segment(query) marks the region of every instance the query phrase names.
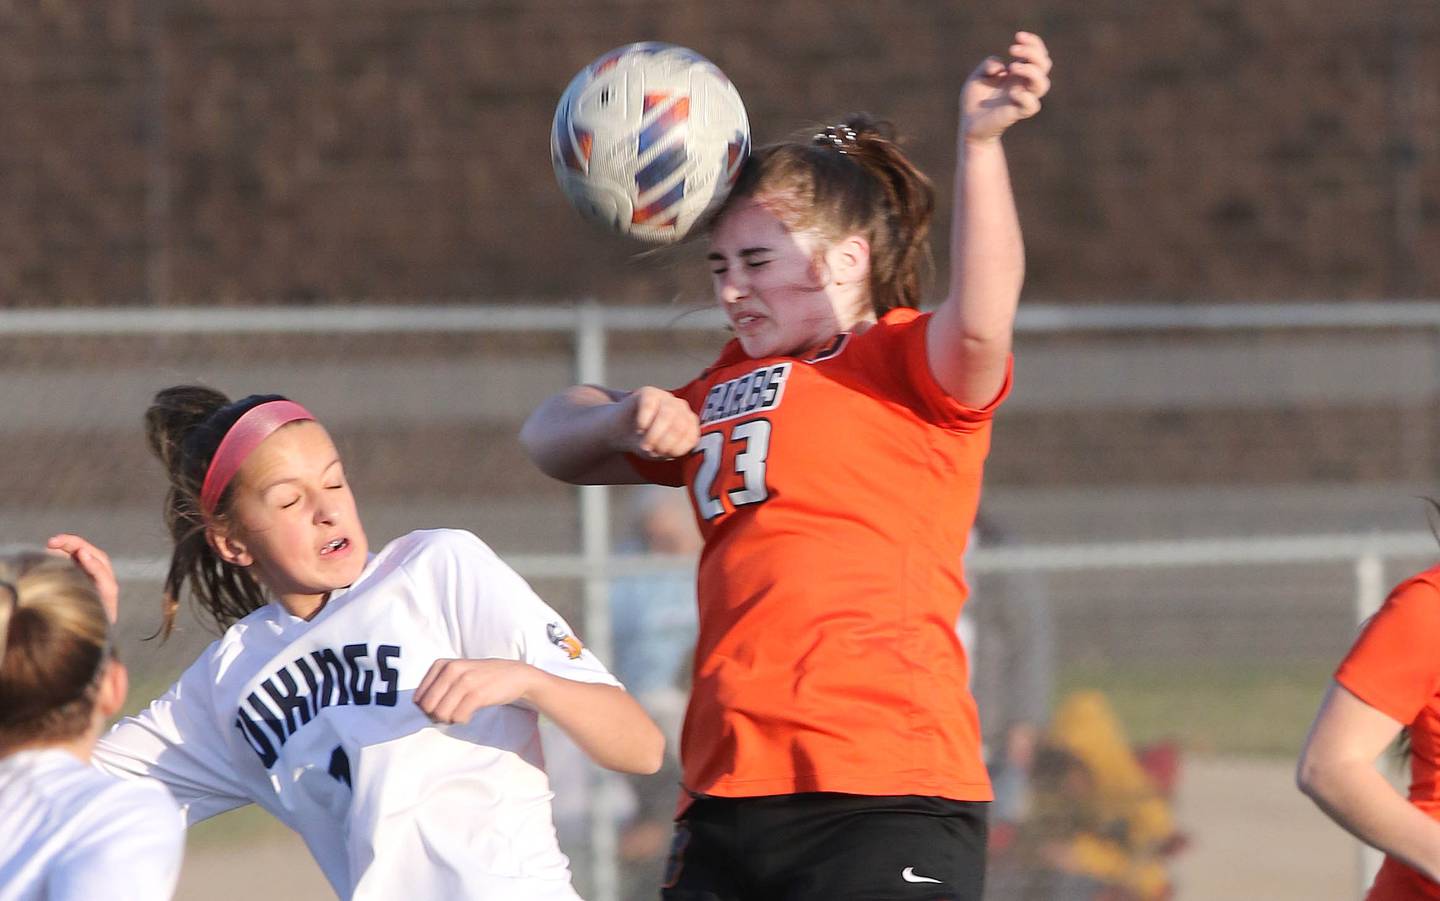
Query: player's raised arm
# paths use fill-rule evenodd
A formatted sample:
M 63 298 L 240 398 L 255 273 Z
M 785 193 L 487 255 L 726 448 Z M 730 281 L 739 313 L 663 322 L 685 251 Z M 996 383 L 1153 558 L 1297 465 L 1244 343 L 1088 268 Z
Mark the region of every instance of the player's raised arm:
M 645 481 L 624 458 L 627 453 L 655 460 L 678 458 L 692 451 L 699 437 L 698 418 L 684 401 L 661 389 L 647 386 L 628 393 L 592 385 L 577 385 L 548 398 L 527 418 L 519 437 L 530 457 L 546 475 L 575 484 L 637 484 Z
M 969 406 L 982 406 L 992 401 L 1002 386 L 1011 349 L 1014 320 L 1024 274 L 1023 244 L 1001 137 L 1013 123 L 1036 114 L 1050 85 L 1051 60 L 1044 42 L 1034 34 L 1019 32 L 1009 50 L 1009 61 L 989 56 L 972 72 L 962 88 L 951 243 L 951 272 L 947 299 L 936 312 L 928 332 L 927 345 L 930 367 L 940 385 L 953 397 Z

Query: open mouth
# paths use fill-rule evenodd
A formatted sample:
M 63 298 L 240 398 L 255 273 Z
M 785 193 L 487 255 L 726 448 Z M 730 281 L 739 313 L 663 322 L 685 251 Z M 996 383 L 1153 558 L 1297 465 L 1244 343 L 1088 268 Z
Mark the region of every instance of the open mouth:
M 321 548 L 320 555 L 324 556 L 332 554 L 349 546 L 349 541 L 345 538 L 336 538 Z

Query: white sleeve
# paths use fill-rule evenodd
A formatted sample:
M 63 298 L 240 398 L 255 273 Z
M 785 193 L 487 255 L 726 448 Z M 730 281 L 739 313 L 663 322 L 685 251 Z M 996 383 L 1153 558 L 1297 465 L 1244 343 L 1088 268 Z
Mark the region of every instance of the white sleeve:
M 181 868 L 183 848 L 183 823 L 176 805 L 163 788 L 151 783 L 117 783 L 91 802 L 84 813 L 85 823 L 75 832 L 78 836 L 48 867 L 45 897 L 50 901 L 92 901 L 101 897 L 110 901 L 165 901 L 173 896 Z
M 237 773 L 236 762 L 224 737 L 230 725 L 219 723 L 211 710 L 212 677 L 208 651 L 189 667 L 169 690 L 140 713 L 120 720 L 97 744 L 91 760 L 102 771 L 124 778 L 148 777 L 162 782 L 179 805 L 187 826 L 253 801 Z
M 505 658 L 521 660 L 554 675 L 576 681 L 620 685 L 563 618 L 535 593 L 528 583 L 479 538 L 468 532 L 458 530 L 435 533 L 444 537 L 445 552 L 429 555 L 436 589 L 449 595 L 441 600 L 453 627 L 457 642 L 465 658 Z

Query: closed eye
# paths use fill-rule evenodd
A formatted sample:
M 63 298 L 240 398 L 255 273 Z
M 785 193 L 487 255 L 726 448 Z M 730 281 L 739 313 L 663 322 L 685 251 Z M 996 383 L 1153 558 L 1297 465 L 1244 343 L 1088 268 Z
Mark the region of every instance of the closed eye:
M 750 257 L 745 257 L 741 260 L 747 269 L 758 269 L 774 261 L 771 259 L 765 259 Z M 717 276 L 722 275 L 729 271 L 729 266 L 715 267 L 711 269 L 712 275 Z

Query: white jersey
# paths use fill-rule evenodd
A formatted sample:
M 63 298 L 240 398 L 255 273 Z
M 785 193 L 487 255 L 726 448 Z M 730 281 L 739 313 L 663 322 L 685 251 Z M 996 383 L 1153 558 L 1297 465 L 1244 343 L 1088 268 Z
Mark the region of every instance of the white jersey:
M 183 825 L 176 804 L 162 786 L 150 781 L 120 781 L 99 772 L 68 752 L 57 749 L 19 751 L 0 760 L 0 901 L 163 901 L 172 897 L 180 871 L 183 846 Z
M 413 691 L 439 658 L 504 658 L 524 661 L 559 677 L 592 683 L 619 684 L 527 584 L 474 535 L 457 530 L 415 531 L 380 550 L 349 589 L 335 592 L 315 618 L 306 622 L 273 603 L 235 623 L 146 712 L 118 723 L 96 750 L 96 762 L 113 773 L 155 776 L 170 787 L 191 823 L 253 800 L 300 833 L 341 899 L 576 899 L 566 860 L 556 840 L 535 710 L 519 703 L 482 709 L 463 725 L 434 724 L 413 702 Z

